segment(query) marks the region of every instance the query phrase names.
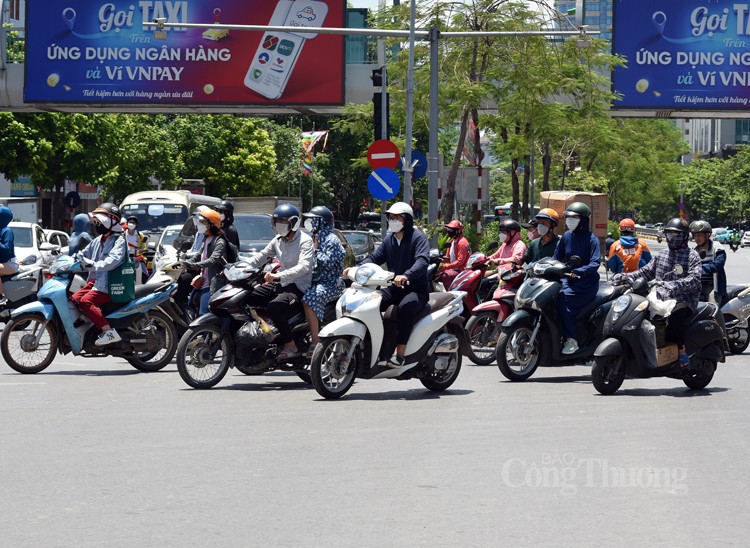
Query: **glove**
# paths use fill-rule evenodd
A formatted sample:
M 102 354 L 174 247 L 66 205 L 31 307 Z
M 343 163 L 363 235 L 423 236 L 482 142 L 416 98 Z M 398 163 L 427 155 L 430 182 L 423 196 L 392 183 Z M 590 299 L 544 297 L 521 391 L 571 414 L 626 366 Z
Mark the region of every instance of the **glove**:
M 614 275 L 612 279 L 612 283 L 615 285 L 620 285 L 625 282 L 624 281 L 625 277 L 622 273 L 619 273 Z
M 187 270 L 195 270 L 199 268 L 197 265 L 197 263 L 189 261 L 184 261 L 183 264 Z

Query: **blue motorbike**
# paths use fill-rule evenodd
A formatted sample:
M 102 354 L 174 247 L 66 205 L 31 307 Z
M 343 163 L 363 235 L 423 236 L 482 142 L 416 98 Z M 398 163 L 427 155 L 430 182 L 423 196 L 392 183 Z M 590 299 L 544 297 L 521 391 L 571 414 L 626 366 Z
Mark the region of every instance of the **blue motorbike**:
M 99 332 L 87 317 L 79 312 L 76 305 L 70 300 L 71 295 L 85 284 L 82 275 L 86 272 L 79 263 L 68 256 L 62 256 L 48 269 L 52 278 L 43 285 L 37 294 L 38 301 L 24 305 L 14 310 L 0 337 L 0 352 L 10 367 L 19 373 L 37 373 L 48 367 L 58 352 L 91 357 L 115 356 L 123 358 L 139 371 L 159 371 L 171 361 L 177 348 L 178 338 L 176 323 L 183 322 L 178 309 L 170 297 L 178 288 L 176 283 L 166 282 L 136 286 L 135 299 L 127 303 L 108 303 L 101 308 L 110 325 L 118 330 L 122 338 L 120 342 L 101 347 L 94 345 Z

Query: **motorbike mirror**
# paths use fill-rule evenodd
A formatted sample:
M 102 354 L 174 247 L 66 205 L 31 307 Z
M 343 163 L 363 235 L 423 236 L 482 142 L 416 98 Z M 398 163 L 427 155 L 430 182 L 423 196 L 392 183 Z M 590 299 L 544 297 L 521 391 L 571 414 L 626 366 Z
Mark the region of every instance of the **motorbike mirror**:
M 150 242 L 147 244 L 147 248 L 152 251 L 156 249 L 156 242 Z
M 189 251 L 192 246 L 192 244 L 190 240 L 186 240 L 182 242 L 180 246 L 179 251 L 184 252 Z
M 499 242 L 495 241 L 493 242 L 492 242 L 488 245 L 487 250 L 489 252 L 496 250 L 499 246 Z
M 644 278 L 638 278 L 633 282 L 632 287 L 633 291 L 637 293 L 641 292 L 648 287 L 648 283 L 646 279 Z
M 580 266 L 582 262 L 581 257 L 576 255 L 573 255 L 569 258 L 568 263 L 569 265 L 574 268 Z

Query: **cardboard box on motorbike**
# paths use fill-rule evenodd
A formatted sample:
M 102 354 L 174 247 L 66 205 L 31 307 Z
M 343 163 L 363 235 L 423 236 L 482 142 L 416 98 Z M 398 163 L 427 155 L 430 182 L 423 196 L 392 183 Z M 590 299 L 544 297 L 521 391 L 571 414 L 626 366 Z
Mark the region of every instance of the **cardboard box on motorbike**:
M 555 231 L 558 235 L 562 235 L 566 229 L 564 221 L 562 218 L 563 213 L 572 202 L 583 202 L 591 208 L 592 214 L 590 221 L 590 229 L 600 240 L 606 238 L 607 231 L 608 211 L 608 195 L 604 193 L 597 193 L 577 191 L 545 191 L 540 193 L 540 208 L 551 208 L 556 210 L 561 217 L 561 223 L 557 226 Z

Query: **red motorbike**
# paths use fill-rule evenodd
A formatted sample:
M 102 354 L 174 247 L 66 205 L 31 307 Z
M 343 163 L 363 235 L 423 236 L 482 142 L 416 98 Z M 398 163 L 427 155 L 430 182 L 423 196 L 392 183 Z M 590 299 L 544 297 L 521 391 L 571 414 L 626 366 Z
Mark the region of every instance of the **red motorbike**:
M 462 315 L 467 321 L 470 316 L 472 311 L 480 302 L 479 292 L 482 281 L 489 265 L 488 258 L 485 254 L 477 252 L 470 255 L 464 270 L 459 273 L 447 289 L 449 291 L 461 291 L 466 292 L 463 302 L 464 309 Z
M 514 264 L 512 268 L 503 271 L 500 275 L 501 282 L 495 290 L 491 298 L 475 306 L 471 311 L 471 316 L 466 325 L 466 330 L 470 343 L 470 351 L 468 355 L 471 360 L 480 365 L 489 365 L 496 359 L 495 348 L 501 329 L 502 322 L 514 309 L 514 302 L 516 291 L 525 278 L 525 272 L 521 266 Z

